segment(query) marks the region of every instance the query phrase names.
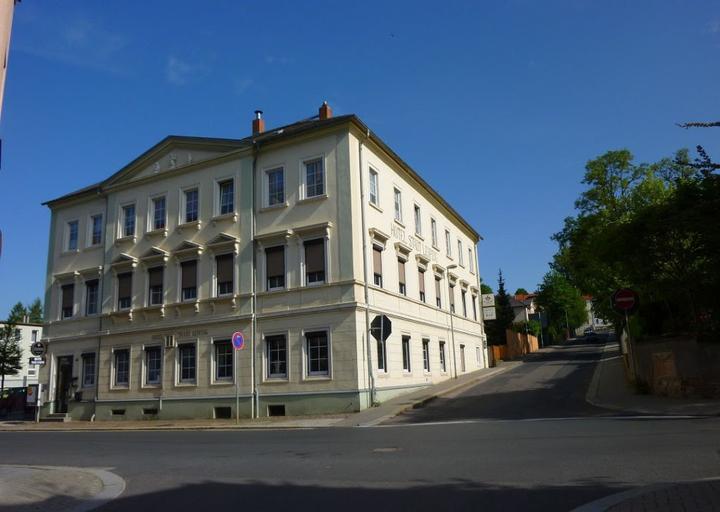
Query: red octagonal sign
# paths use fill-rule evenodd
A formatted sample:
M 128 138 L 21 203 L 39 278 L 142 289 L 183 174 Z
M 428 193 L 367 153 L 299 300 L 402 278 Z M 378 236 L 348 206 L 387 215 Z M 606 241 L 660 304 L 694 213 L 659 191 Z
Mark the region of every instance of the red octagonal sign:
M 616 291 L 612 296 L 612 305 L 615 310 L 622 313 L 629 313 L 635 311 L 639 305 L 639 297 L 636 291 L 627 288 L 623 288 Z

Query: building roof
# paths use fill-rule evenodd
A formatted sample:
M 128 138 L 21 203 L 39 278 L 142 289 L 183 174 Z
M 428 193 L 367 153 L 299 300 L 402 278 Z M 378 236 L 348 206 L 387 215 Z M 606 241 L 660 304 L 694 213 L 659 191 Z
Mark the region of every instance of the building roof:
M 424 187 L 479 240 L 483 237 L 413 169 L 403 160 L 363 122 L 354 114 L 348 114 L 324 119 L 320 119 L 316 116 L 239 139 L 216 138 L 172 135 L 166 137 L 104 180 L 42 203 L 51 208 L 65 201 L 86 196 L 102 195 L 105 187 L 120 176 L 152 155 L 159 149 L 172 143 L 213 145 L 224 146 L 230 151 L 248 149 L 255 145 L 261 145 L 348 123 L 353 123 L 375 143 L 403 167 Z

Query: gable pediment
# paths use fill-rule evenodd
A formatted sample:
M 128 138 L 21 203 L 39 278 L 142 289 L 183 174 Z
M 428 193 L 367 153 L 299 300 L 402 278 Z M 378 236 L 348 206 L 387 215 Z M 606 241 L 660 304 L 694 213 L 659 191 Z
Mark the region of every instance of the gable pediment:
M 242 144 L 238 141 L 227 139 L 210 139 L 170 136 L 148 150 L 109 178 L 104 185 L 109 187 L 120 184 L 142 180 L 149 177 L 170 173 L 195 164 L 212 159 L 239 148 Z

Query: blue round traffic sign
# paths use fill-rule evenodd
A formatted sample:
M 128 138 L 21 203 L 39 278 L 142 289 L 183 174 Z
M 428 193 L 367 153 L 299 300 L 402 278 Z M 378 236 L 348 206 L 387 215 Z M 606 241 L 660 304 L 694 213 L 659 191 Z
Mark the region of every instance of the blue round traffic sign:
M 233 333 L 232 338 L 232 342 L 233 346 L 236 350 L 240 350 L 244 348 L 245 344 L 244 336 L 240 331 Z

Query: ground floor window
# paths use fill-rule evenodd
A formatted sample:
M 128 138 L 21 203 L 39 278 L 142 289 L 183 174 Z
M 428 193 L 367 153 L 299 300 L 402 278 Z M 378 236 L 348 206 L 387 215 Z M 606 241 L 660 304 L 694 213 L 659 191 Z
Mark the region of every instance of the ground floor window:
M 215 381 L 232 381 L 233 377 L 233 348 L 230 340 L 218 340 L 214 342 L 215 362 Z
M 430 372 L 430 360 L 429 347 L 430 339 L 422 339 L 423 357 L 423 367 L 425 372 Z
M 114 378 L 113 383 L 115 387 L 129 387 L 129 373 L 130 369 L 129 364 L 129 349 L 119 349 L 114 351 L 113 357 L 114 371 Z
M 268 378 L 279 378 L 284 379 L 288 377 L 287 368 L 287 341 L 285 335 L 274 335 L 265 337 L 267 350 L 267 374 Z
M 402 336 L 402 346 L 403 366 L 403 370 L 409 372 L 411 371 L 410 348 L 410 336 Z
M 465 357 L 465 345 L 460 345 L 460 354 L 461 372 L 465 372 L 466 370 Z
M 440 340 L 439 344 L 439 348 L 440 366 L 442 372 L 447 372 L 446 363 L 445 346 L 445 342 Z
M 95 353 L 86 353 L 82 355 L 82 383 L 83 387 L 91 387 L 95 385 L 96 373 L 96 357 Z
M 329 376 L 329 343 L 327 331 L 305 332 L 307 359 L 307 368 L 309 376 Z
M 162 351 L 160 346 L 145 347 L 145 383 L 148 385 L 157 385 L 161 383 L 162 360 Z
M 384 341 L 378 340 L 377 343 L 377 358 L 378 370 L 385 372 L 387 372 L 386 361 L 386 345 Z
M 187 344 L 179 345 L 178 349 L 179 355 L 179 383 L 195 383 L 196 377 L 196 346 L 193 342 Z

